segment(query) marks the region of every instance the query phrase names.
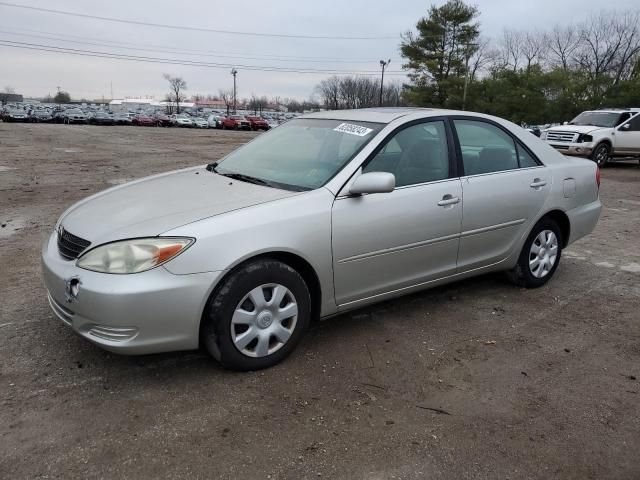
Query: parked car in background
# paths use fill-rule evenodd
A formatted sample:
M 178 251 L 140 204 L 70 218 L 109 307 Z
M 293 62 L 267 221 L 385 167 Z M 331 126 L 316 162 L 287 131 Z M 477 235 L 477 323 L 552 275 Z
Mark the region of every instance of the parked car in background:
M 515 124 L 489 115 L 433 109 L 369 109 L 313 113 L 287 122 L 214 163 L 157 175 L 112 188 L 71 206 L 58 220 L 42 252 L 42 269 L 52 311 L 80 336 L 113 352 L 140 354 L 204 347 L 227 368 L 252 371 L 277 364 L 296 348 L 311 321 L 449 282 L 495 271 L 506 271 L 516 285 L 529 288 L 544 286 L 554 275 L 565 247 L 593 231 L 600 213 L 599 170 L 595 164 L 563 156 Z M 540 301 L 553 301 L 554 287 L 539 292 Z
M 192 118 L 185 114 L 182 114 L 178 115 L 173 115 L 172 120 L 172 122 L 174 126 L 190 128 L 194 126 L 194 124 Z
M 86 114 L 82 110 L 75 108 L 71 109 L 63 111 L 63 123 L 68 124 L 88 124 L 88 118 Z
M 267 121 L 259 117 L 255 116 L 248 116 L 245 118 L 249 121 L 251 129 L 255 131 L 260 130 L 269 130 L 269 125 Z
M 219 115 L 214 114 L 210 114 L 207 120 L 210 128 L 222 129 L 222 123 L 223 117 Z
M 564 154 L 589 157 L 601 167 L 605 166 L 609 161 L 622 157 L 640 156 L 640 108 L 630 108 L 628 109 L 607 109 L 592 111 L 585 111 L 566 124 L 548 128 L 541 133 L 541 138 L 554 148 Z
M 156 123 L 157 126 L 162 127 L 168 127 L 172 126 L 172 123 L 170 117 L 162 113 L 155 113 L 152 117 Z
M 124 113 L 117 113 L 113 115 L 114 124 L 119 125 L 131 125 L 132 123 L 132 119 L 128 114 Z
M 193 119 L 193 123 L 194 127 L 199 128 L 209 128 L 209 124 L 207 120 L 203 118 L 199 117 L 197 117 Z
M 89 123 L 95 125 L 114 125 L 115 121 L 112 115 L 106 112 L 98 112 L 90 118 Z
M 37 110 L 31 117 L 33 122 L 40 123 L 52 123 L 53 121 L 53 117 L 51 113 L 47 110 Z
M 6 111 L 3 116 L 3 121 L 7 122 L 18 123 L 18 122 L 23 123 L 29 122 L 32 120 L 24 110 L 12 109 Z
M 280 123 L 274 118 L 269 118 L 269 119 L 267 122 L 269 126 L 270 130 L 271 129 L 275 128 L 280 125 Z
M 251 130 L 251 125 L 249 121 L 245 117 L 241 115 L 231 115 L 222 119 L 222 123 L 223 129 L 246 130 Z
M 144 114 L 139 114 L 135 116 L 134 116 L 132 120 L 132 124 L 138 126 L 155 126 L 156 124 L 155 120 L 149 116 Z
M 55 123 L 63 123 L 65 122 L 65 118 L 64 111 L 62 110 L 57 110 L 53 112 L 52 117 L 52 122 Z

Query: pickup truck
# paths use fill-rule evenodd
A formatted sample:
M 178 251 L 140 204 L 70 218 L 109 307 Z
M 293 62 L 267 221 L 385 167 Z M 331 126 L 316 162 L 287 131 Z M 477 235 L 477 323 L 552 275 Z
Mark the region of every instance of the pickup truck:
M 223 118 L 222 123 L 222 128 L 224 129 L 247 130 L 251 130 L 251 125 L 249 121 L 243 116 L 239 115 L 231 115 L 231 116 Z
M 607 109 L 583 112 L 571 121 L 563 125 L 555 126 L 543 131 L 540 138 L 557 150 L 566 155 L 572 155 L 588 157 L 597 163 L 599 167 L 603 167 L 610 161 L 621 158 L 636 157 L 640 158 L 640 108 L 630 108 L 626 109 Z

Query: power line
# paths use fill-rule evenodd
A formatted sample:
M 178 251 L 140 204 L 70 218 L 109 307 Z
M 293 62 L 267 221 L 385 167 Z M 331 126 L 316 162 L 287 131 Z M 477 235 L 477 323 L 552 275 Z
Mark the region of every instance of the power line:
M 23 5 L 0 1 L 0 5 L 17 8 L 55 14 L 126 24 L 178 30 L 196 31 L 221 34 L 261 37 L 289 38 L 304 39 L 329 40 L 397 40 L 399 36 L 340 36 L 318 35 L 282 34 L 272 33 L 239 31 L 177 25 L 147 22 L 117 18 L 92 15 L 52 9 Z
M 212 68 L 226 68 L 238 67 L 246 70 L 270 72 L 295 73 L 306 74 L 353 75 L 377 75 L 379 72 L 371 71 L 352 71 L 329 69 L 293 68 L 234 64 L 211 62 L 204 62 L 176 59 L 141 56 L 77 49 L 22 42 L 16 42 L 4 39 L 0 39 L 0 45 L 8 47 L 46 52 L 68 54 L 92 57 L 143 62 Z M 387 73 L 390 75 L 405 75 L 404 72 L 397 71 Z
M 72 40 L 69 38 L 75 38 L 82 41 L 82 45 L 89 45 L 112 48 L 117 48 L 126 50 L 143 51 L 159 53 L 168 53 L 192 56 L 252 60 L 260 60 L 284 62 L 321 63 L 365 63 L 370 64 L 374 62 L 370 60 L 363 60 L 331 59 L 326 56 L 327 60 L 321 60 L 316 58 L 304 57 L 299 56 L 290 58 L 285 56 L 255 56 L 240 54 L 227 54 L 230 52 L 221 52 L 200 50 L 178 49 L 171 47 L 104 40 L 100 40 L 71 35 L 62 35 L 46 32 L 41 34 L 25 33 L 9 30 L 0 29 L 0 33 L 19 36 L 49 40 L 54 40 L 67 43 L 78 44 L 77 40 Z

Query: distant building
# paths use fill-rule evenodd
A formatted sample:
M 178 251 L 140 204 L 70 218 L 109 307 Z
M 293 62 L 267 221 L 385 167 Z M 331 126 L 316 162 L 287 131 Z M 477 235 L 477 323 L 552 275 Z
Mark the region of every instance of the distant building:
M 109 109 L 114 112 L 122 112 L 135 111 L 139 109 L 144 109 L 150 107 L 161 107 L 174 106 L 175 104 L 168 102 L 160 101 L 150 98 L 127 98 L 123 99 L 111 100 L 109 103 Z M 191 102 L 180 102 L 180 108 L 190 108 L 195 106 L 195 104 Z
M 23 95 L 10 93 L 0 93 L 0 103 L 4 104 L 9 103 L 22 103 L 24 99 L 23 100 Z
M 224 110 L 226 109 L 226 105 L 224 101 L 222 100 L 196 100 L 195 103 L 196 107 L 203 108 L 209 108 L 213 109 Z

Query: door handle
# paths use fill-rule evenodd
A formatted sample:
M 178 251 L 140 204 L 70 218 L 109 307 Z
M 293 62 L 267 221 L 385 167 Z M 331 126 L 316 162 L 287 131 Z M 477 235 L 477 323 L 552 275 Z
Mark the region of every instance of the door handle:
M 438 202 L 438 206 L 442 206 L 444 207 L 456 204 L 460 201 L 459 197 L 455 197 L 449 194 L 443 196 L 442 200 Z
M 533 182 L 530 185 L 531 188 L 538 189 L 546 185 L 547 182 L 541 179 L 537 178 L 535 178 Z

